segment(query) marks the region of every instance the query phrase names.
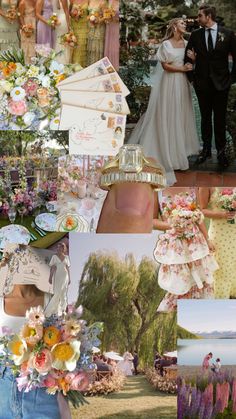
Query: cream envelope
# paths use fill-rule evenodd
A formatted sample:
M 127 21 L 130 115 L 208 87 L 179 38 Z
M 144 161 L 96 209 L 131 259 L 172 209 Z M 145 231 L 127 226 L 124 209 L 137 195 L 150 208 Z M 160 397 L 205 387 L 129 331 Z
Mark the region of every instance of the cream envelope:
M 113 66 L 110 61 L 107 57 L 104 57 L 104 58 L 85 68 L 80 71 L 77 72 L 59 83 L 58 82 L 58 86 L 63 86 L 61 85 L 69 84 L 72 82 L 80 80 L 84 80 L 84 79 L 97 77 L 102 75 L 110 73 L 114 73 L 116 72 Z
M 49 283 L 50 268 L 49 265 L 53 252 L 43 249 L 36 249 L 30 246 L 22 247 L 15 246 L 15 249 L 9 250 L 10 257 L 8 263 L 1 272 L 0 277 L 0 293 L 5 292 L 10 287 L 15 284 L 30 284 L 35 285 L 39 289 L 45 292 L 53 293 L 53 285 Z M 7 247 L 4 251 L 8 251 Z
M 69 150 L 70 154 L 110 155 L 116 155 L 119 149 L 123 144 L 125 132 L 126 120 L 126 116 L 101 111 L 93 110 L 67 105 L 62 105 L 60 127 L 61 130 L 69 130 Z
M 130 113 L 128 105 L 125 98 L 121 94 L 101 92 L 86 92 L 86 95 L 78 91 L 73 93 L 71 91 L 63 90 L 61 92 L 61 100 L 62 104 L 66 104 L 76 106 L 99 110 L 123 114 L 128 114 Z
M 60 92 L 63 90 L 78 91 L 76 90 L 83 91 L 89 91 L 98 92 L 96 91 L 105 92 L 110 92 L 121 93 L 125 97 L 130 93 L 128 89 L 119 77 L 117 73 L 113 73 L 111 74 L 107 74 L 94 78 L 87 79 L 83 80 L 79 80 L 69 84 L 60 86 L 58 84 L 57 86 Z

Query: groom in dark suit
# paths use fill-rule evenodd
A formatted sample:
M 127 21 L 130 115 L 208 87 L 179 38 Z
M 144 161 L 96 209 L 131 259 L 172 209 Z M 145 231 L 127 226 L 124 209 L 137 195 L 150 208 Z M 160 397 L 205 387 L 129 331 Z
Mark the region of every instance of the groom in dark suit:
M 192 32 L 186 49 L 185 62 L 190 62 L 194 64 L 193 72 L 187 74 L 189 79 L 193 84 L 198 98 L 201 115 L 201 128 L 203 144 L 203 148 L 198 157 L 197 163 L 202 163 L 211 157 L 211 146 L 213 129 L 212 126 L 212 113 L 214 116 L 214 130 L 218 161 L 221 168 L 226 168 L 229 164 L 225 153 L 226 139 L 226 116 L 228 95 L 231 84 L 236 82 L 236 38 L 233 31 L 220 26 L 216 23 L 216 8 L 207 4 L 202 4 L 199 9 L 198 14 L 198 22 L 202 27 Z M 231 72 L 229 69 L 229 55 L 231 54 L 233 62 Z

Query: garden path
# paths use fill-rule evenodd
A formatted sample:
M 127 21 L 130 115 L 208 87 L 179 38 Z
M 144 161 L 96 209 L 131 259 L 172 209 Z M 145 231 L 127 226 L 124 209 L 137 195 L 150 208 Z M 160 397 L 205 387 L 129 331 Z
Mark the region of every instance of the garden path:
M 172 419 L 176 418 L 176 397 L 172 395 L 162 393 L 153 389 L 146 379 L 144 375 L 140 375 L 127 378 L 124 388 L 119 392 L 104 396 L 88 397 L 89 404 L 82 407 L 76 411 L 74 409 L 72 419 L 121 419 L 125 418 L 142 419 Z

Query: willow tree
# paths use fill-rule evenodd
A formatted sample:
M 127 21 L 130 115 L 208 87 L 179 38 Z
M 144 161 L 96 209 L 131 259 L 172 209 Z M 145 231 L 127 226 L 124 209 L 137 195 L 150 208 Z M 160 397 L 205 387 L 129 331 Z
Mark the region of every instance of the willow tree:
M 103 339 L 103 349 L 115 349 L 121 351 L 128 349 L 132 351 L 136 349 L 145 360 L 152 358 L 154 350 L 158 349 L 158 334 L 155 332 L 157 327 L 159 331 L 159 336 L 162 341 L 164 332 L 163 323 L 159 321 L 160 316 L 166 316 L 156 312 L 157 308 L 164 295 L 157 282 L 157 265 L 149 258 L 145 257 L 137 264 L 134 257 L 130 252 L 123 260 L 116 253 L 102 252 L 101 251 L 90 254 L 82 272 L 79 290 L 79 295 L 77 303 L 83 305 L 85 309 L 85 315 L 87 319 L 92 321 L 97 320 L 104 322 L 105 329 Z M 168 334 L 175 334 L 175 325 L 173 321 L 170 325 L 172 332 Z M 173 347 L 164 348 L 171 350 Z M 146 341 L 148 335 L 148 344 Z

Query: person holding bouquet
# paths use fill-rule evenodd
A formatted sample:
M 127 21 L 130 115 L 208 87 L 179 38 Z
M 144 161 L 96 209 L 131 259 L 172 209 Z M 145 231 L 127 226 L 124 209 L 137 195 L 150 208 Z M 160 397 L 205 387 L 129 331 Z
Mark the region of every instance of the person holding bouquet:
M 172 188 L 165 189 L 164 194 L 159 194 L 158 211 L 158 218 L 154 219 L 154 228 L 165 231 L 164 233 L 159 235 L 154 253 L 154 257 L 160 265 L 158 276 L 158 282 L 161 288 L 168 291 L 158 308 L 158 311 L 171 311 L 176 309 L 178 298 L 213 298 L 213 273 L 219 267 L 211 253 L 215 249 L 208 237 L 206 228 L 203 221 L 204 217 L 197 205 L 197 195 L 195 189 L 185 188 Z
M 236 298 L 236 278 L 235 274 L 236 268 L 236 224 L 235 220 L 236 216 L 236 188 L 209 188 L 203 187 L 199 189 L 199 200 L 202 211 L 206 217 L 210 219 L 210 224 L 208 232 L 209 237 L 215 247 L 215 256 L 220 268 L 214 273 L 214 294 L 215 298 L 225 299 Z
M 103 18 L 103 12 L 107 5 L 107 2 L 103 0 L 97 1 L 99 0 L 90 0 L 89 3 L 88 13 L 89 11 L 88 19 L 89 29 L 88 33 L 87 48 L 87 64 L 88 66 L 103 58 L 104 54 L 105 32 L 105 24 Z
M 20 20 L 20 39 L 21 49 L 24 51 L 25 61 L 29 65 L 31 58 L 35 56 L 36 29 L 36 23 L 35 6 L 36 0 L 20 0 L 19 4 Z
M 51 0 L 36 0 L 36 18 L 38 19 L 37 28 L 37 44 L 47 46 L 54 49 L 55 43 L 55 29 L 60 23 L 56 15 L 53 10 L 53 5 Z
M 72 56 L 72 63 L 80 64 L 82 67 L 86 67 L 87 61 L 87 46 L 88 28 L 89 30 L 88 21 L 88 7 L 89 3 L 88 0 L 70 0 L 70 5 L 71 27 L 73 32 L 77 39 L 78 45 L 73 49 Z
M 0 0 L 0 51 L 3 51 L 13 47 L 19 48 L 19 39 L 17 34 L 19 27 L 19 23 L 17 7 L 17 0 Z
M 53 0 L 53 11 L 57 17 L 58 21 L 60 24 L 55 26 L 55 43 L 54 48 L 57 53 L 61 52 L 56 58 L 57 61 L 64 64 L 70 64 L 70 57 L 71 53 L 70 49 L 68 45 L 63 45 L 62 38 L 63 35 L 69 32 L 70 28 L 70 18 L 69 13 L 68 0 Z

